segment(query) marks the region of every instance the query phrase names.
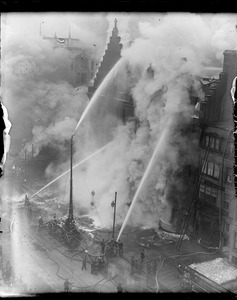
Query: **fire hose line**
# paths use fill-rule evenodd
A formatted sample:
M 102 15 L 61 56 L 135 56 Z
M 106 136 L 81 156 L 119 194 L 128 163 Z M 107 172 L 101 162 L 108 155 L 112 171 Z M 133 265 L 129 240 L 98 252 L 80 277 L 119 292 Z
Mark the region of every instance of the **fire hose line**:
M 58 268 L 56 272 L 56 274 L 60 279 L 65 280 L 67 280 L 58 274 L 60 269 L 60 267 L 58 263 L 50 257 L 47 251 L 48 249 L 49 251 L 48 247 L 46 250 L 46 247 L 42 246 L 42 247 L 45 251 L 46 254 L 48 258 L 54 262 L 57 266 Z M 94 285 L 86 287 L 78 287 L 81 288 L 85 288 L 92 287 L 96 286 L 99 282 L 103 281 L 106 278 L 103 278 Z M 24 230 L 27 235 L 31 235 L 27 232 L 25 231 L 27 230 Z M 57 249 L 56 250 L 57 250 L 61 253 L 62 252 Z M 74 277 L 73 273 L 72 276 Z M 63 252 L 62 254 L 64 255 Z

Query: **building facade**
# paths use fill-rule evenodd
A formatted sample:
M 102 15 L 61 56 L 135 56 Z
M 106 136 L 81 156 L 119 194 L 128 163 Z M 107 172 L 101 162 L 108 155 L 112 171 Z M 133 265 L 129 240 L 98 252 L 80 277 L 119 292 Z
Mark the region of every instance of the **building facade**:
M 71 80 L 71 84 L 76 87 L 85 85 L 87 87 L 94 76 L 97 68 L 97 62 L 94 58 L 93 50 L 85 48 L 80 40 L 71 37 L 71 33 L 69 31 L 69 36 L 66 38 L 58 37 L 55 32 L 54 37 L 48 37 L 44 36 L 43 39 L 49 41 L 54 49 L 60 48 L 65 49 L 69 52 L 68 58 L 70 66 L 72 71 Z
M 200 173 L 199 178 L 198 192 L 196 196 L 194 218 L 194 223 L 196 238 L 200 244 L 208 248 L 220 250 L 233 264 L 237 265 L 237 201 L 235 193 L 234 176 L 234 160 L 235 146 L 234 142 L 233 102 L 230 92 L 233 80 L 237 73 L 237 51 L 231 51 L 229 50 L 224 52 L 223 70 L 219 75 L 219 79 L 210 79 L 208 83 L 202 85 L 205 93 L 205 101 L 201 102 L 200 107 L 200 126 L 201 130 L 200 147 L 200 164 L 199 169 Z

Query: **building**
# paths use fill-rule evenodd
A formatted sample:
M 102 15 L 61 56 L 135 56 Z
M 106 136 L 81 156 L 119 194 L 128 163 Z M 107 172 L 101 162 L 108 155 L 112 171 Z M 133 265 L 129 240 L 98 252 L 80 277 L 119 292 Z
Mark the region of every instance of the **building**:
M 120 59 L 121 55 L 122 44 L 120 43 L 121 39 L 118 32 L 117 23 L 117 18 L 114 21 L 114 27 L 109 42 L 106 47 L 104 54 L 97 70 L 90 86 L 88 92 L 89 97 L 92 98 L 95 92 L 109 73 Z M 110 111 L 108 113 L 115 115 L 119 118 L 124 122 L 129 118 L 133 117 L 134 113 L 134 109 L 133 102 L 132 98 L 128 90 L 119 90 L 115 83 L 110 88 L 106 96 L 104 92 L 100 96 L 106 99 L 110 99 L 117 103 L 114 107 L 110 107 Z
M 88 86 L 91 80 L 94 76 L 97 67 L 97 63 L 94 58 L 94 54 L 92 50 L 84 47 L 80 39 L 71 38 L 71 34 L 69 30 L 69 34 L 67 38 L 58 37 L 55 32 L 54 37 L 48 37 L 44 36 L 43 39 L 50 42 L 54 49 L 60 48 L 65 49 L 69 51 L 69 55 L 68 57 L 72 72 L 71 80 L 71 84 L 76 87 L 84 85 Z
M 200 244 L 211 249 L 219 249 L 229 260 L 229 261 L 237 266 L 237 201 L 235 193 L 234 178 L 234 159 L 235 148 L 233 132 L 234 131 L 233 112 L 233 102 L 230 92 L 233 80 L 237 72 L 237 51 L 224 51 L 223 71 L 219 75 L 219 79 L 210 79 L 209 82 L 203 83 L 203 89 L 205 93 L 205 101 L 201 102 L 200 107 L 200 126 L 202 131 L 200 141 L 200 181 L 198 187 L 198 192 L 195 199 L 194 224 L 196 231 L 196 237 Z
M 231 263 L 237 265 L 237 206 L 234 181 L 234 158 L 235 148 L 233 132 L 234 131 L 233 112 L 233 102 L 230 92 L 233 80 L 237 73 L 237 51 L 228 50 L 224 52 L 224 58 L 223 69 L 220 73 L 218 79 L 208 78 L 201 79 L 205 96 L 205 100 L 200 102 L 199 118 L 193 118 L 193 122 L 185 129 L 187 134 L 194 133 L 194 135 L 199 136 L 200 146 L 199 144 L 198 155 L 200 159 L 199 166 L 195 167 L 191 166 L 186 166 L 181 174 L 176 175 L 183 178 L 183 182 L 191 188 L 188 193 L 188 199 L 185 200 L 186 208 L 179 205 L 173 207 L 171 217 L 171 225 L 161 224 L 163 229 L 180 231 L 184 234 L 191 236 L 203 246 L 210 249 L 215 249 L 227 257 Z M 91 97 L 105 77 L 121 57 L 121 49 L 120 38 L 118 34 L 116 19 L 110 40 L 95 77 L 93 86 L 89 87 L 89 93 Z M 133 100 L 126 95 L 121 95 L 124 101 L 122 106 L 118 108 L 117 114 L 125 121 L 133 116 Z M 190 95 L 194 105 L 198 102 L 195 96 Z M 148 72 L 151 73 L 151 66 Z
M 117 75 L 116 79 L 109 83 L 106 89 L 102 89 L 99 94 L 97 92 L 103 81 L 106 81 L 113 69 L 118 64 L 121 57 L 121 51 L 122 47 L 117 25 L 117 19 L 114 20 L 114 25 L 110 39 L 97 71 L 93 80 L 93 85 L 89 87 L 89 94 L 90 98 L 99 96 L 101 101 L 104 101 L 104 105 L 106 108 L 106 116 L 110 115 L 115 117 L 123 123 L 129 122 L 133 122 L 135 131 L 140 126 L 139 122 L 135 117 L 133 100 L 130 91 L 129 83 L 127 86 L 127 90 L 123 91 L 116 84 L 119 80 Z M 188 210 L 187 208 L 190 201 L 190 194 L 193 194 L 197 183 L 198 167 L 198 162 L 196 167 L 187 164 L 184 169 L 174 174 L 173 170 L 168 170 L 173 180 L 166 184 L 170 191 L 169 195 L 169 199 L 172 209 L 170 220 L 168 223 L 160 219 L 160 227 L 168 231 L 177 232 L 181 231 Z M 198 139 L 200 134 L 200 128 L 198 120 L 195 116 L 189 124 L 179 128 L 182 132 L 183 135 L 187 136 L 191 139 Z M 93 123 L 95 123 L 94 136 L 99 136 L 102 141 L 100 131 L 105 132 L 108 125 L 105 121 L 105 112 L 103 111 L 101 117 L 98 109 L 94 116 Z M 147 78 L 154 78 L 154 71 L 151 63 L 146 70 Z M 185 192 L 182 193 L 178 191 L 175 185 L 175 180 L 179 180 L 185 188 Z M 199 98 L 190 90 L 190 97 L 194 108 Z M 128 198 L 133 199 L 133 192 L 131 191 Z M 129 77 L 129 67 L 126 72 L 124 75 Z M 109 141 L 103 140 L 103 144 Z M 182 152 L 179 157 L 183 156 Z M 113 105 L 109 105 L 112 101 Z M 178 118 L 182 118 L 181 114 Z M 101 129 L 97 132 L 97 128 Z

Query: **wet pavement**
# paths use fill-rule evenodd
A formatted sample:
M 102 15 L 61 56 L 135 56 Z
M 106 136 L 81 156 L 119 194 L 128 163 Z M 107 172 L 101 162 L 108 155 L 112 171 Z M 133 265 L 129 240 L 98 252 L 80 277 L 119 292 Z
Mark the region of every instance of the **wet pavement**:
M 72 255 L 68 255 L 68 249 L 49 234 L 46 228 L 38 232 L 37 220 L 42 211 L 35 205 L 32 205 L 33 213 L 30 214 L 24 207 L 17 208 L 16 211 L 21 221 L 21 238 L 18 242 L 18 247 L 24 255 L 22 262 L 21 269 L 27 261 L 26 273 L 30 274 L 32 280 L 26 283 L 28 292 L 33 293 L 42 293 L 46 292 L 53 293 L 63 291 L 63 283 L 67 277 L 72 284 L 71 288 L 74 293 L 85 292 L 110 293 L 117 293 L 117 285 L 121 282 L 124 292 L 132 293 L 139 292 L 154 293 L 191 292 L 182 286 L 182 282 L 177 270 L 177 265 L 181 262 L 191 263 L 214 259 L 219 254 L 212 254 L 202 247 L 196 242 L 188 240 L 184 240 L 179 251 L 175 250 L 177 237 L 169 235 L 151 228 L 136 228 L 126 227 L 122 234 L 120 239 L 123 243 L 123 257 L 114 257 L 110 259 L 108 269 L 107 275 L 98 273 L 98 275 L 91 274 L 90 265 L 88 262 L 87 270 L 81 270 L 82 262 L 82 255 L 79 254 L 72 259 Z M 112 231 L 99 229 L 96 234 L 97 241 L 103 239 L 110 240 L 112 236 Z M 11 231 L 4 235 L 5 252 L 12 247 L 10 240 Z M 132 255 L 141 267 L 131 273 L 131 261 Z M 157 263 L 156 272 L 152 274 L 148 275 L 148 266 L 155 262 Z M 142 265 L 140 255 L 143 248 L 145 251 L 145 258 Z M 118 234 L 120 228 L 116 228 L 115 239 Z M 11 220 L 9 219 L 6 223 L 8 228 Z M 44 214 L 44 221 L 47 222 Z M 10 250 L 8 253 L 10 259 Z

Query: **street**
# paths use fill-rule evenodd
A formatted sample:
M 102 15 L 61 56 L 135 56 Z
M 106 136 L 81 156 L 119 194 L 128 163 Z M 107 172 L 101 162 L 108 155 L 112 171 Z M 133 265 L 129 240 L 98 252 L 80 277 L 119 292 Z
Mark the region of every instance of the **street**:
M 89 247 L 89 257 L 86 270 L 82 270 L 83 251 L 74 252 L 69 249 L 50 234 L 47 226 L 38 227 L 38 218 L 42 211 L 33 204 L 31 213 L 23 205 L 13 208 L 14 223 L 9 219 L 2 223 L 6 226 L 2 238 L 4 262 L 10 260 L 13 266 L 16 279 L 20 277 L 23 284 L 20 286 L 16 284 L 10 289 L 20 293 L 38 294 L 63 292 L 65 279 L 69 279 L 71 291 L 77 293 L 84 292 L 113 293 L 117 292 L 117 287 L 119 283 L 123 286 L 123 291 L 132 293 L 136 292 L 161 293 L 185 292 L 181 278 L 178 276 L 176 258 L 183 257 L 192 257 L 191 262 L 195 260 L 195 252 L 205 251 L 200 246 L 189 241 L 183 241 L 183 245 L 180 252 L 176 251 L 174 242 L 164 243 L 158 246 L 147 243 L 155 235 L 155 230 L 147 228 L 133 228 L 127 227 L 120 238 L 123 243 L 123 257 L 111 257 L 109 260 L 107 274 L 91 274 L 91 263 L 95 249 L 99 253 L 100 246 L 97 241 L 93 245 Z M 93 234 L 108 242 L 111 238 L 112 231 L 107 229 L 99 229 Z M 140 267 L 131 274 L 131 261 L 132 255 Z M 148 264 L 157 263 L 156 272 L 148 275 Z M 145 249 L 145 255 L 144 262 L 141 264 L 140 255 L 142 249 Z M 115 236 L 118 234 L 119 228 L 115 228 Z M 203 252 L 204 259 L 210 254 Z M 9 286 L 4 288 L 9 291 Z

